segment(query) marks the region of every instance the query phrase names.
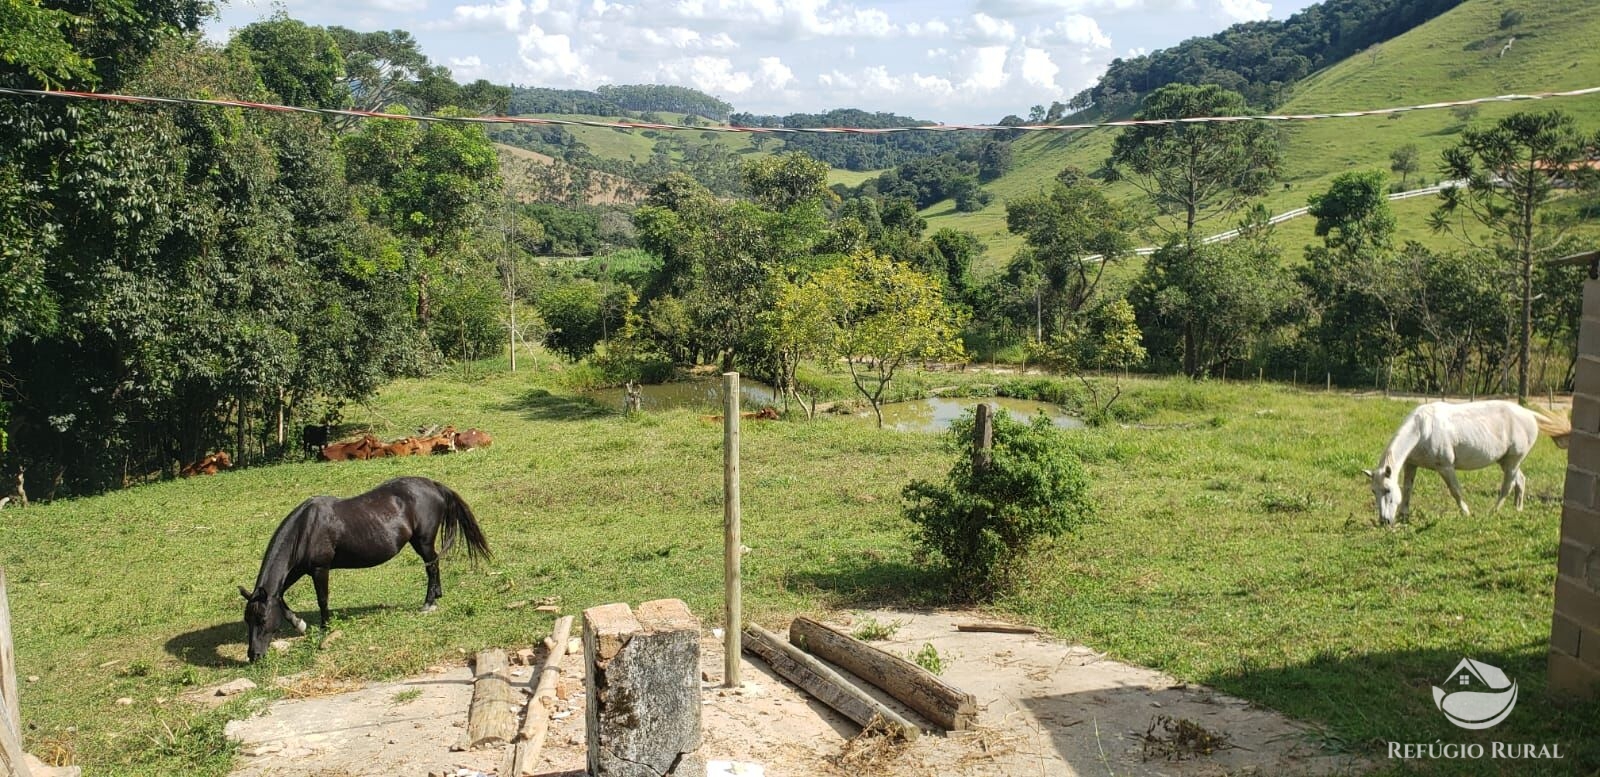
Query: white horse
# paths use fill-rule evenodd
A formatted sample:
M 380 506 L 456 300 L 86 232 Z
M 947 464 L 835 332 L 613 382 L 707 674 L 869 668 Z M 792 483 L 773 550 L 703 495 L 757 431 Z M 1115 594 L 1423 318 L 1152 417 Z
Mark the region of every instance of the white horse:
M 1493 509 L 1498 509 L 1514 489 L 1516 510 L 1522 511 L 1526 486 L 1520 465 L 1532 448 L 1542 430 L 1561 448 L 1566 448 L 1571 421 L 1537 412 L 1508 401 L 1492 400 L 1467 403 L 1431 402 L 1418 407 L 1408 415 L 1382 455 L 1375 470 L 1366 470 L 1376 501 L 1381 524 L 1391 525 L 1397 516 L 1408 516 L 1414 476 L 1418 467 L 1438 471 L 1463 514 L 1470 514 L 1456 477 L 1456 470 L 1474 470 L 1498 463 L 1503 471 L 1500 495 Z

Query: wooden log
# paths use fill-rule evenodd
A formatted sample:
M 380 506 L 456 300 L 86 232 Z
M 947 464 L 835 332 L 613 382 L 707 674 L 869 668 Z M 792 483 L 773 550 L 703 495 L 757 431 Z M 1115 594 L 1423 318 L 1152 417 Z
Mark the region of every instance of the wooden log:
M 465 738 L 465 749 L 475 749 L 481 746 L 512 742 L 517 729 L 517 722 L 514 711 L 515 702 L 510 688 L 507 657 L 503 649 L 488 649 L 477 654 L 474 672 L 476 676 Z
M 1031 634 L 1039 634 L 1043 631 L 1037 627 L 993 622 L 975 623 L 959 623 L 955 626 L 958 632 L 985 632 Z
M 750 624 L 744 630 L 744 649 L 762 658 L 780 675 L 799 686 L 812 696 L 849 719 L 864 727 L 868 726 L 876 719 L 882 719 L 889 729 L 907 741 L 914 740 L 920 735 L 920 730 L 893 710 L 875 699 L 814 657 L 807 654 L 758 625 Z
M 800 617 L 792 621 L 789 632 L 790 642 L 804 650 L 841 667 L 881 689 L 946 730 L 968 730 L 977 724 L 977 709 L 975 697 L 950 685 L 916 664 L 872 646 L 808 618 Z
M 559 663 L 566 654 L 573 616 L 563 616 L 555 622 L 551 637 L 546 639 L 546 645 L 554 645 L 547 653 L 537 676 L 533 679 L 534 689 L 526 705 L 522 722 L 517 736 L 511 763 L 507 773 L 512 777 L 530 774 L 533 765 L 537 760 L 548 731 L 550 708 L 553 704 L 556 682 L 560 672 Z

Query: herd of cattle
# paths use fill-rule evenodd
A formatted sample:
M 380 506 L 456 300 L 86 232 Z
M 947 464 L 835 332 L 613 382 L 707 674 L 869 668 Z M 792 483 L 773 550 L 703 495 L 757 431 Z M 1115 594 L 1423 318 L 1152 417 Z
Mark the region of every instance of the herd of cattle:
M 473 428 L 458 433 L 453 426 L 447 426 L 439 431 L 420 430 L 417 435 L 386 442 L 370 434 L 365 434 L 355 440 L 332 443 L 327 442 L 327 427 L 307 427 L 305 437 L 308 450 L 315 447 L 321 461 L 340 461 L 415 455 L 444 454 L 477 448 L 485 448 L 493 443 L 489 433 Z M 318 436 L 312 433 L 314 429 L 321 432 L 319 444 Z
M 443 454 L 491 446 L 493 440 L 487 432 L 474 428 L 459 433 L 453 426 L 446 426 L 442 429 L 419 429 L 417 435 L 386 442 L 370 434 L 365 434 L 354 440 L 330 443 L 331 425 L 305 426 L 303 433 L 306 454 L 315 453 L 320 461 L 340 461 L 416 455 Z M 232 467 L 231 456 L 225 451 L 217 451 L 184 466 L 178 474 L 185 478 L 201 475 L 212 475 Z

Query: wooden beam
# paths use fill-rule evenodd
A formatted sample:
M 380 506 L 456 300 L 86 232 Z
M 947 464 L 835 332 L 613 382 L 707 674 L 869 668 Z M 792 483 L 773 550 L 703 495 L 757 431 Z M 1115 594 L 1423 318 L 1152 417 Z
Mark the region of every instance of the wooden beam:
M 790 643 L 843 668 L 884 691 L 946 730 L 968 730 L 977 724 L 977 709 L 975 697 L 946 683 L 922 667 L 805 617 L 799 617 L 792 622 L 789 631 Z
M 546 640 L 546 645 L 551 645 L 534 682 L 534 690 L 526 705 L 521 726 L 517 735 L 509 775 L 515 777 L 531 773 L 532 766 L 537 760 L 548 731 L 549 717 L 555 694 L 555 685 L 560 672 L 559 664 L 567 651 L 573 616 L 563 616 L 555 622 L 551 637 Z
M 474 672 L 476 676 L 463 749 L 475 749 L 481 746 L 511 742 L 517 730 L 517 721 L 513 710 L 515 703 L 510 689 L 507 658 L 504 650 L 497 648 L 481 651 L 477 654 Z
M 868 726 L 876 719 L 881 719 L 892 731 L 905 740 L 915 740 L 921 733 L 919 729 L 897 713 L 848 681 L 828 666 L 759 626 L 750 623 L 744 630 L 744 649 L 762 658 L 780 675 L 799 686 L 812 696 L 849 719 L 864 727 Z

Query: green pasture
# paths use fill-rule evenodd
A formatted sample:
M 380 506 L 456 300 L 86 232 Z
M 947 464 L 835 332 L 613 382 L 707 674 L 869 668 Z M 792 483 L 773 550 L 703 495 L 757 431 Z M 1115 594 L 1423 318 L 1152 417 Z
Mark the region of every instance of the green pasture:
M 293 674 L 348 681 L 396 677 L 490 646 L 526 647 L 547 633 L 553 616 L 519 604 L 557 596 L 568 614 L 599 603 L 679 596 L 710 626 L 721 624 L 721 429 L 688 410 L 625 418 L 563 389 L 578 372 L 545 356 L 512 376 L 494 360 L 392 385 L 346 419 L 391 438 L 424 424 L 478 426 L 495 435 L 493 448 L 450 456 L 251 468 L 0 513 L 0 562 L 8 576 L 27 748 L 71 757 L 91 775 L 224 775 L 233 759 L 221 725 L 274 697 L 272 678 Z M 1287 713 L 1312 726 L 1308 744 L 1375 758 L 1383 773 L 1411 773 L 1383 759 L 1383 742 L 1559 742 L 1568 759 L 1558 764 L 1440 762 L 1415 768 L 1424 774 L 1591 774 L 1600 767 L 1600 708 L 1549 698 L 1543 686 L 1565 454 L 1542 441 L 1526 465 L 1531 494 L 1526 512 L 1490 514 L 1498 472 L 1463 474 L 1473 516 L 1457 516 L 1438 478 L 1422 472 L 1410 524 L 1377 528 L 1361 469 L 1373 463 L 1410 403 L 1257 384 L 1135 379 L 1121 401 L 1128 424 L 1069 432 L 1091 475 L 1098 519 L 1036 555 L 1017 594 L 993 606 L 1060 636 Z M 743 435 L 745 613 L 754 621 L 779 627 L 792 615 L 862 607 L 942 605 L 938 576 L 920 563 L 898 495 L 907 481 L 941 476 L 951 459 L 934 436 L 880 431 L 852 417 L 746 424 Z M 353 495 L 401 474 L 433 477 L 459 491 L 475 510 L 497 558 L 475 570 L 459 554 L 446 559 L 439 611 L 420 613 L 425 573 L 409 550 L 386 566 L 331 574 L 331 605 L 343 637 L 320 652 L 311 638 L 255 666 L 245 665 L 239 585 L 250 586 L 271 531 L 298 502 L 314 494 Z M 1457 730 L 1434 709 L 1430 691 L 1464 655 L 1499 666 L 1520 683 L 1522 697 L 1510 720 L 1486 734 Z M 973 372 L 908 375 L 903 394 L 944 386 L 966 391 L 1071 393 L 1072 384 Z M 186 690 L 242 676 L 263 686 L 214 713 L 174 699 Z M 290 591 L 290 604 L 315 623 L 315 595 L 305 582 Z

